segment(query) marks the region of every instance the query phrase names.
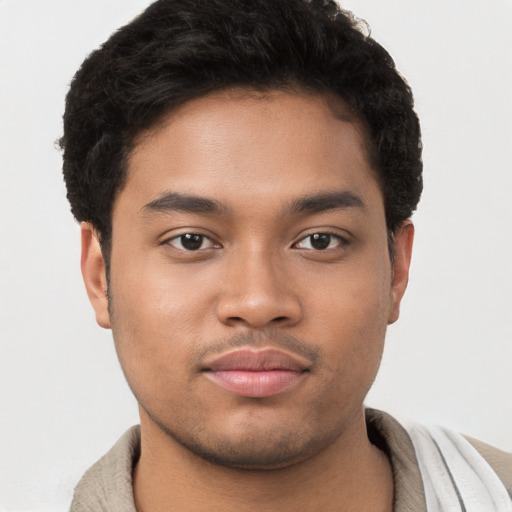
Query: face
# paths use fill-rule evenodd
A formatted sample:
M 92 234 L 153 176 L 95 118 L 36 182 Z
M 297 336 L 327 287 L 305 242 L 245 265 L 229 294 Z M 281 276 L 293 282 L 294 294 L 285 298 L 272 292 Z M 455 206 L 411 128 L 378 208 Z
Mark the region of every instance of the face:
M 274 92 L 263 95 L 223 92 L 189 102 L 168 116 L 162 124 L 140 137 L 130 157 L 127 181 L 114 204 L 109 306 L 106 301 L 104 268 L 98 246 L 89 225 L 83 225 L 83 273 L 100 325 L 112 328 L 121 367 L 141 407 L 144 425 L 164 431 L 172 441 L 203 457 L 228 466 L 260 468 L 282 467 L 311 457 L 339 439 L 358 413 L 378 369 L 387 324 L 395 320 L 406 283 L 413 229 L 409 223 L 398 229 L 394 264 L 389 259 L 382 193 L 367 159 L 362 129 L 356 120 L 343 119 L 343 105 L 333 106 L 324 97 Z

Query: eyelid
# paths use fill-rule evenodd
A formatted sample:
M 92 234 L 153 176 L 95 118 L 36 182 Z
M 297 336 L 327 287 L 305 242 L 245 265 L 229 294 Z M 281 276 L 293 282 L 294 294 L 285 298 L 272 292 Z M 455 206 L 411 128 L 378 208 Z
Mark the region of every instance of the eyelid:
M 215 241 L 214 236 L 205 233 L 199 228 L 184 228 L 178 232 L 171 235 L 167 234 L 158 245 L 167 245 L 179 251 L 192 253 L 206 250 L 214 248 L 220 248 L 221 244 Z M 209 247 L 199 249 L 195 250 L 188 250 L 185 248 L 181 248 L 174 246 L 171 242 L 178 239 L 186 235 L 196 235 L 202 237 L 210 242 Z
M 310 236 L 317 235 L 329 235 L 333 237 L 337 238 L 347 243 L 351 242 L 350 241 L 350 235 L 347 233 L 340 233 L 340 231 L 332 228 L 317 228 L 313 229 L 309 229 L 305 232 L 304 232 L 297 236 L 295 244 L 301 241 Z
M 340 241 L 340 245 L 344 247 L 350 245 L 350 241 L 349 236 L 341 234 L 340 232 L 332 229 L 327 228 L 323 229 L 317 229 L 311 230 L 307 233 L 301 235 L 292 245 L 292 247 L 297 246 L 301 242 L 310 237 L 316 234 L 321 234 L 328 235 L 337 239 Z

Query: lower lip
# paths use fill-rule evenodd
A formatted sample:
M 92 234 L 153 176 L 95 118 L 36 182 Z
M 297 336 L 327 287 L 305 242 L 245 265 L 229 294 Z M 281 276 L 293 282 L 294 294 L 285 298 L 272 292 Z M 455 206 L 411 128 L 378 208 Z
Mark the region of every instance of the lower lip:
M 260 371 L 223 370 L 221 371 L 211 371 L 204 373 L 208 378 L 223 388 L 238 395 L 246 397 L 266 397 L 278 394 L 288 389 L 300 380 L 304 374 L 303 372 L 284 370 Z

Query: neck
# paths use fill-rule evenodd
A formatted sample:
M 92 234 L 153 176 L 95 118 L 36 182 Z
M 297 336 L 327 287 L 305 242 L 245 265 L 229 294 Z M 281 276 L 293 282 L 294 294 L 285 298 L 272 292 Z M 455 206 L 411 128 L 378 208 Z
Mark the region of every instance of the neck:
M 160 510 L 190 512 L 199 510 L 220 511 L 224 512 L 257 510 L 261 512 L 269 512 L 286 510 L 333 511 L 371 510 L 377 512 L 388 512 L 392 510 L 393 488 L 391 468 L 387 457 L 368 441 L 363 409 L 361 410 L 333 443 L 320 453 L 300 463 L 286 468 L 267 470 L 253 470 L 230 468 L 211 463 L 192 453 L 160 430 L 145 413 L 141 411 L 141 456 L 134 473 L 134 494 L 138 512 L 152 512 Z

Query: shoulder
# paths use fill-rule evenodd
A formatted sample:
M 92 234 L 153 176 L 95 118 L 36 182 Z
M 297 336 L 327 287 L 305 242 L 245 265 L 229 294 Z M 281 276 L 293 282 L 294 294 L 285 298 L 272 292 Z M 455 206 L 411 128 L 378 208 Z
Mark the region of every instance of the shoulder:
M 394 418 L 385 412 L 366 407 L 365 411 L 368 436 L 371 442 L 387 455 L 392 468 L 394 484 L 394 512 L 407 512 L 413 510 L 417 512 L 426 512 L 427 509 L 422 478 L 413 443 L 406 429 Z
M 473 506 L 477 510 L 511 510 L 511 456 L 505 452 L 475 440 L 471 442 L 456 431 L 440 427 L 415 424 L 408 427 L 408 432 L 413 442 L 421 471 L 428 503 L 438 501 L 454 507 L 467 505 L 469 510 Z
M 414 484 L 417 489 L 413 494 L 418 497 L 420 493 L 428 500 L 428 496 L 446 502 L 451 500 L 455 505 L 462 502 L 472 504 L 476 499 L 479 504 L 486 503 L 491 506 L 480 510 L 495 510 L 490 504 L 494 502 L 507 503 L 510 508 L 512 493 L 512 454 L 445 428 L 420 425 L 409 425 L 405 428 L 395 419 L 383 412 L 367 409 L 366 414 L 368 433 L 371 441 L 386 452 L 392 463 L 397 494 L 410 497 L 410 490 Z
M 465 438 L 487 462 L 498 476 L 505 486 L 510 496 L 512 496 L 512 453 L 507 452 L 475 439 L 468 436 L 464 436 Z
M 123 435 L 111 449 L 90 468 L 86 472 L 76 486 L 70 512 L 87 512 L 114 511 L 132 512 L 136 511 L 133 498 L 132 479 L 132 470 L 140 455 L 140 430 L 138 426 L 134 426 L 127 431 Z

